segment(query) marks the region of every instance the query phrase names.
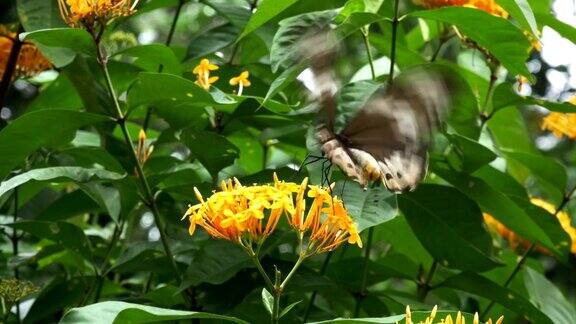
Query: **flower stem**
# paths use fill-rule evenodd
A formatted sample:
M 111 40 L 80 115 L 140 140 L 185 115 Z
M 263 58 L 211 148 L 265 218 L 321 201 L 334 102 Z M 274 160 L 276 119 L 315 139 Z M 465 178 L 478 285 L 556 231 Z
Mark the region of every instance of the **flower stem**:
M 372 79 L 372 80 L 376 79 L 376 74 L 374 65 L 373 61 L 373 57 L 369 40 L 369 25 L 360 29 L 364 42 L 368 58 L 371 73 Z
M 104 54 L 99 41 L 95 39 L 97 49 L 98 61 L 104 74 L 109 93 L 112 98 L 117 115 L 117 122 L 120 127 L 126 143 L 129 147 L 136 167 L 136 171 L 144 192 L 144 199 L 143 203 L 149 207 L 153 215 L 156 226 L 158 228 L 164 251 L 169 261 L 178 284 L 182 283 L 182 275 L 176 263 L 175 259 L 168 242 L 165 231 L 153 193 L 138 157 L 136 150 L 126 125 L 126 119 L 120 105 L 112 83 L 107 64 L 107 59 Z M 191 302 L 187 295 L 183 293 L 184 298 L 190 306 Z
M 366 297 L 367 293 L 366 288 L 368 273 L 368 266 L 369 260 L 372 244 L 374 231 L 374 227 L 371 227 L 368 232 L 368 237 L 362 269 L 362 277 L 360 289 L 356 297 L 355 317 L 359 316 L 362 300 Z
M 258 254 L 254 253 L 252 249 L 247 249 L 247 251 L 249 255 L 256 267 L 259 272 L 263 278 L 268 289 L 273 293 L 275 285 L 272 282 L 270 278 L 265 271 L 262 266 L 259 259 Z
M 392 38 L 391 42 L 390 63 L 390 68 L 388 80 L 388 84 L 392 86 L 394 75 L 394 67 L 395 63 L 396 49 L 397 31 L 399 22 L 398 18 L 399 0 L 394 0 L 394 15 L 392 21 Z

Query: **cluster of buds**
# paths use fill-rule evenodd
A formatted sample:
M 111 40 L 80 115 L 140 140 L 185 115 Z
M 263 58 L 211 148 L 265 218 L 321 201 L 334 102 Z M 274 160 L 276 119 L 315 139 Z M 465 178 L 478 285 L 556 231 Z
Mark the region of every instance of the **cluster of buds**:
M 58 0 L 59 9 L 63 20 L 70 26 L 75 27 L 84 27 L 90 32 L 95 32 L 97 25 L 104 26 L 114 19 L 120 17 L 129 16 L 135 13 L 135 9 L 140 0 Z
M 493 0 L 413 0 L 414 3 L 422 6 L 426 8 L 435 8 L 449 6 L 458 6 L 475 8 L 489 13 L 493 15 L 498 16 L 505 18 L 508 18 L 508 13 L 500 6 Z

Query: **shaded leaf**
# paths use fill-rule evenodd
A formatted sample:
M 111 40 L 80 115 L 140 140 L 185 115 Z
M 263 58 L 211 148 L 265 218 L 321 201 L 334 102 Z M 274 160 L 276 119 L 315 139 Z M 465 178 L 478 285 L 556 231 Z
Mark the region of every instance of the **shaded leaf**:
M 523 273 L 524 280 L 529 296 L 530 301 L 551 319 L 556 324 L 567 324 L 576 323 L 576 308 L 573 303 L 567 300 L 560 290 L 551 282 L 547 278 L 530 267 L 526 267 Z

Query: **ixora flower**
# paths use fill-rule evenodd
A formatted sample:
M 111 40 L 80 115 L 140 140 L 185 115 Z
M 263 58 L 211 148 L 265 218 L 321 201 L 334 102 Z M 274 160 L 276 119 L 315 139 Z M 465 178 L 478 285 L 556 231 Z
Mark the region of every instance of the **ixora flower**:
M 258 185 L 244 186 L 236 179 L 221 183 L 221 191 L 213 193 L 206 201 L 196 187 L 194 190 L 200 203 L 189 207 L 184 216 L 189 218 L 190 224 L 189 231 L 192 236 L 197 226 L 203 227 L 211 237 L 224 239 L 237 243 L 250 250 L 253 243 L 260 244 L 274 231 L 281 217 L 286 216 L 290 225 L 296 230 L 300 241 L 306 238 L 308 241 L 306 247 L 302 252 L 304 258 L 316 253 L 320 253 L 333 250 L 346 241 L 351 244 L 362 245 L 359 234 L 354 223 L 347 213 L 341 200 L 329 194 L 329 188 L 323 188 L 315 186 L 308 186 L 307 178 L 300 184 L 281 181 L 274 174 L 274 185 Z M 313 201 L 305 217 L 306 202 L 305 198 L 306 190 L 308 195 Z
M 249 87 L 252 83 L 248 80 L 249 76 L 249 72 L 247 71 L 243 71 L 239 76 L 231 78 L 229 82 L 230 85 L 234 86 L 238 86 L 237 96 L 241 96 L 243 91 L 244 87 Z
M 154 149 L 154 145 L 146 145 L 146 140 L 147 138 L 146 133 L 142 128 L 139 133 L 138 144 L 136 150 L 138 160 L 140 164 L 144 165 L 149 158 Z
M 484 221 L 490 229 L 498 234 L 509 242 L 510 246 L 513 250 L 522 249 L 527 249 L 531 244 L 501 223 L 490 215 L 485 213 L 484 216 Z M 572 227 L 570 216 L 565 211 L 561 211 L 556 214 L 556 216 L 565 232 L 568 234 L 571 239 L 571 252 L 576 255 L 576 228 Z M 555 206 L 543 200 L 536 198 L 532 198 L 531 203 L 548 211 L 552 216 L 557 211 Z M 544 247 L 536 247 L 540 251 L 546 253 L 548 252 Z
M 435 8 L 447 6 L 459 6 L 475 8 L 481 10 L 485 11 L 493 15 L 498 16 L 505 18 L 508 18 L 508 13 L 493 0 L 413 0 L 414 3 L 422 6 L 426 8 Z
M 203 58 L 200 62 L 193 70 L 193 74 L 197 75 L 197 79 L 196 84 L 197 84 L 207 90 L 209 89 L 211 84 L 215 83 L 218 79 L 220 78 L 216 76 L 210 77 L 210 72 L 220 69 L 217 65 L 210 63 L 209 59 Z
M 25 42 L 21 48 L 16 64 L 14 76 L 17 77 L 31 77 L 43 71 L 51 69 L 52 65 L 41 53 L 35 45 L 27 42 Z M 16 40 L 17 34 L 5 27 L 0 25 L 0 79 L 1 79 L 5 71 L 14 43 Z
M 565 136 L 573 140 L 576 140 L 576 113 L 570 113 L 552 112 L 544 118 L 541 125 L 542 130 L 547 130 L 551 132 L 557 137 L 561 138 Z M 570 103 L 576 106 L 576 96 L 572 96 L 568 101 Z
M 132 15 L 134 12 L 139 0 L 58 0 L 59 10 L 64 21 L 69 25 L 73 27 L 78 27 L 82 25 L 91 30 L 97 22 L 102 25 L 106 25 L 111 20 L 119 17 Z
M 443 318 L 436 318 L 437 314 L 437 306 L 434 306 L 430 314 L 424 321 L 420 321 L 417 323 L 426 324 L 465 324 L 466 322 L 465 318 L 459 310 L 454 320 L 450 314 Z M 416 324 L 412 319 L 412 313 L 408 305 L 406 308 L 405 320 L 404 324 Z M 494 322 L 490 319 L 484 323 L 489 324 L 499 324 L 503 323 L 504 316 L 500 316 L 499 319 Z M 477 311 L 474 315 L 472 323 L 475 324 L 481 324 Z M 398 321 L 397 324 L 401 324 Z

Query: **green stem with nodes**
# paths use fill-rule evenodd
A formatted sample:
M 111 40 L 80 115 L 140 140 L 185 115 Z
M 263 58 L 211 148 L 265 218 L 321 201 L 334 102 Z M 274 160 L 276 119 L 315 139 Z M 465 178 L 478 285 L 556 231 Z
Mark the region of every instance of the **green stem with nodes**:
M 392 85 L 394 76 L 394 69 L 396 52 L 396 48 L 397 32 L 399 21 L 398 16 L 399 4 L 399 0 L 394 0 L 394 14 L 392 22 L 392 38 L 391 43 L 390 64 L 390 68 L 388 82 L 389 85 Z
M 149 184 L 141 163 L 138 158 L 137 152 L 130 135 L 126 123 L 126 118 L 121 108 L 115 91 L 111 79 L 107 64 L 107 60 L 100 45 L 99 39 L 94 39 L 97 49 L 97 58 L 105 77 L 107 87 L 117 113 L 116 119 L 121 130 L 126 143 L 129 147 L 136 167 L 136 171 L 144 192 L 143 203 L 148 206 L 153 215 L 155 223 L 159 231 L 164 251 L 169 261 L 178 284 L 182 283 L 182 275 L 177 265 L 173 254 L 169 244 L 152 189 Z M 184 293 L 182 294 L 189 307 L 192 303 L 188 295 Z
M 366 26 L 365 26 L 360 29 L 364 42 L 368 58 L 371 74 L 373 80 L 376 79 L 376 74 L 374 65 L 373 61 L 373 57 L 369 40 L 369 31 L 370 25 Z
M 366 297 L 367 293 L 366 289 L 368 273 L 368 266 L 373 239 L 374 231 L 374 227 L 371 227 L 368 232 L 368 237 L 365 252 L 362 268 L 362 277 L 360 289 L 356 297 L 355 315 L 353 316 L 358 317 L 360 312 L 362 300 Z
M 531 244 L 521 257 L 511 273 L 506 280 L 503 287 L 508 287 L 508 286 L 520 271 L 527 260 L 529 254 L 533 251 L 536 246 L 535 242 Z M 576 191 L 576 185 L 572 189 L 565 194 L 561 202 L 556 209 L 554 215 L 555 216 L 561 211 L 563 210 L 565 206 L 569 203 L 573 196 Z M 480 316 L 481 319 L 486 317 L 491 309 L 495 305 L 495 301 L 491 301 L 483 312 Z

